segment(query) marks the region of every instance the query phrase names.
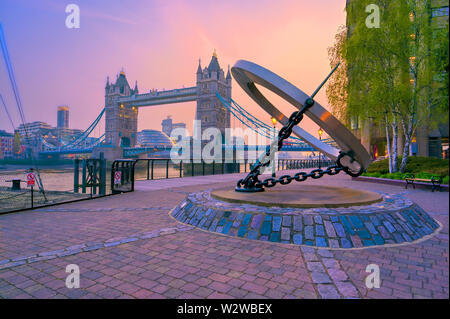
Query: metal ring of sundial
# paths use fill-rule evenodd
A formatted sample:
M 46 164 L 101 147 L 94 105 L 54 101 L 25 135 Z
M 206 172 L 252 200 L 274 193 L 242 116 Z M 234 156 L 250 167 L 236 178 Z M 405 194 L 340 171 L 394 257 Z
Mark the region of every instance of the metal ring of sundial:
M 232 75 L 237 82 L 248 95 L 271 116 L 275 118 L 285 126 L 289 119 L 271 103 L 265 97 L 256 86 L 255 83 L 260 85 L 275 93 L 300 110 L 309 96 L 299 89 L 284 79 L 269 70 L 254 63 L 244 60 L 239 60 L 231 69 Z M 369 154 L 354 135 L 338 120 L 329 112 L 316 101 L 314 105 L 308 109 L 305 113 L 308 117 L 321 127 L 341 148 L 345 152 L 353 152 L 355 161 L 352 163 L 345 163 L 352 171 L 356 171 L 367 168 L 371 161 Z M 339 150 L 319 140 L 298 126 L 293 127 L 293 133 L 303 140 L 312 147 L 322 152 L 335 161 L 339 155 Z

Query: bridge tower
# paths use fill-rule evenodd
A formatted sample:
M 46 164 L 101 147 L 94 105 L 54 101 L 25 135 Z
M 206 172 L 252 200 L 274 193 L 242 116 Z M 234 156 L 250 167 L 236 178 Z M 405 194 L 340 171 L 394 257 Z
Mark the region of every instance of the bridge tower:
M 124 147 L 135 146 L 137 137 L 137 128 L 138 108 L 125 101 L 121 101 L 122 98 L 129 97 L 138 94 L 137 81 L 134 89 L 131 89 L 124 71 L 122 70 L 116 79 L 116 83 L 110 83 L 108 77 L 105 89 L 105 143 L 114 147 Z
M 196 75 L 197 83 L 197 98 L 196 119 L 201 120 L 202 132 L 209 127 L 216 127 L 222 132 L 222 136 L 225 137 L 225 129 L 230 127 L 230 113 L 217 98 L 216 91 L 228 101 L 231 101 L 231 82 L 232 80 L 229 67 L 227 75 L 225 76 L 224 70 L 220 67 L 215 49 L 208 67 L 202 69 L 200 59 Z

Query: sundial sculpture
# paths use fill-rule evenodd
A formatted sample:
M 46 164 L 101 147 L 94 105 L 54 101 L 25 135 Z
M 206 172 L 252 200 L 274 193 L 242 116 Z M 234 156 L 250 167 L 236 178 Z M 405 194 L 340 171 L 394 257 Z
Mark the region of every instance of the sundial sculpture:
M 279 183 L 283 185 L 288 184 L 294 180 L 300 182 L 310 177 L 316 180 L 326 174 L 333 175 L 343 171 L 352 176 L 356 177 L 363 173 L 371 161 L 369 154 L 354 135 L 337 119 L 317 102 L 313 98 L 339 65 L 335 67 L 327 77 L 310 97 L 289 82 L 267 69 L 249 61 L 239 60 L 231 69 L 233 77 L 247 94 L 270 115 L 284 125 L 279 132 L 278 138 L 271 143 L 264 154 L 255 164 L 248 175 L 243 179 L 239 180 L 235 190 L 241 192 L 257 192 L 264 191 L 264 187 L 272 187 Z M 310 145 L 325 154 L 331 159 L 336 161 L 336 165 L 329 167 L 325 170 L 317 169 L 309 173 L 299 172 L 293 176 L 287 175 L 282 176 L 278 179 L 269 178 L 261 182 L 258 178 L 262 167 L 270 164 L 270 154 L 277 145 L 280 151 L 283 145 L 283 141 L 293 133 Z M 336 143 L 341 149 L 341 151 L 319 140 L 298 126 L 304 115 L 309 117 L 334 139 Z M 283 98 L 294 106 L 299 109 L 288 118 L 273 105 L 260 91 L 255 84 L 261 85 Z
M 371 162 L 370 156 L 355 136 L 317 102 L 313 98 L 337 67 L 337 65 L 310 97 L 292 84 L 270 71 L 254 63 L 240 60 L 230 69 L 234 78 L 244 90 L 270 115 L 283 124 L 277 139 L 267 146 L 266 151 L 244 179 L 239 180 L 235 189 L 228 187 L 191 193 L 170 212 L 171 216 L 181 223 L 213 233 L 245 239 L 336 249 L 359 249 L 363 247 L 404 244 L 413 242 L 438 232 L 441 225 L 416 204 L 401 194 L 391 194 L 344 187 L 340 185 L 290 183 L 294 181 L 303 181 L 309 178 L 318 179 L 325 175 L 335 175 L 342 171 L 352 176 L 360 176 Z M 310 172 L 300 172 L 292 176 L 288 175 L 260 180 L 260 168 L 270 164 L 271 154 L 275 147 L 282 149 L 284 139 L 288 138 L 293 133 L 313 147 L 335 160 L 337 164 L 326 169 L 315 169 Z M 304 116 L 308 116 L 333 138 L 340 150 L 317 139 L 298 126 Z M 266 99 L 256 86 L 257 84 L 267 88 L 299 109 L 288 118 Z M 274 186 L 279 183 L 287 186 L 273 189 L 269 192 L 264 192 L 265 188 Z

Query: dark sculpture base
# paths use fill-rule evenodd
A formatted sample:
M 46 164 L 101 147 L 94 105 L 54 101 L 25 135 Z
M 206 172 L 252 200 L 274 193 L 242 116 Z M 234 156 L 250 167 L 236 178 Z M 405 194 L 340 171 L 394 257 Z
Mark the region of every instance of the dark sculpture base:
M 258 187 L 246 188 L 236 187 L 235 190 L 235 192 L 250 193 L 260 192 L 264 192 L 265 190 L 264 188 Z

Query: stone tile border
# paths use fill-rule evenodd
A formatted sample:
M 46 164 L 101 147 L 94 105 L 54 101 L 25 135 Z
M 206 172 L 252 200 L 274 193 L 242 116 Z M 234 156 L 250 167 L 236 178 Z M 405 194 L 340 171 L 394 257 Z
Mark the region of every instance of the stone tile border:
M 158 210 L 169 210 L 173 207 L 126 207 L 120 208 L 122 207 L 118 207 L 110 208 L 104 207 L 102 208 L 38 208 L 33 211 L 38 212 L 101 212 L 124 211 L 137 211 Z
M 291 208 L 263 207 L 257 205 L 228 203 L 212 198 L 209 191 L 190 194 L 169 214 L 180 222 L 208 231 L 230 236 L 270 242 L 311 246 L 319 248 L 340 249 L 349 249 L 389 245 L 389 246 L 414 242 L 432 235 L 441 226 L 420 207 L 400 194 L 393 195 L 383 194 L 383 201 L 376 204 L 343 208 L 315 208 L 311 209 Z
M 52 259 L 100 249 L 117 246 L 139 240 L 149 239 L 179 232 L 182 232 L 194 229 L 194 227 L 180 224 L 175 227 L 167 227 L 147 232 L 135 234 L 127 237 L 118 237 L 109 239 L 105 241 L 85 243 L 83 244 L 74 245 L 64 248 L 56 250 L 43 252 L 27 256 L 19 256 L 8 259 L 0 260 L 0 270 L 40 261 Z

